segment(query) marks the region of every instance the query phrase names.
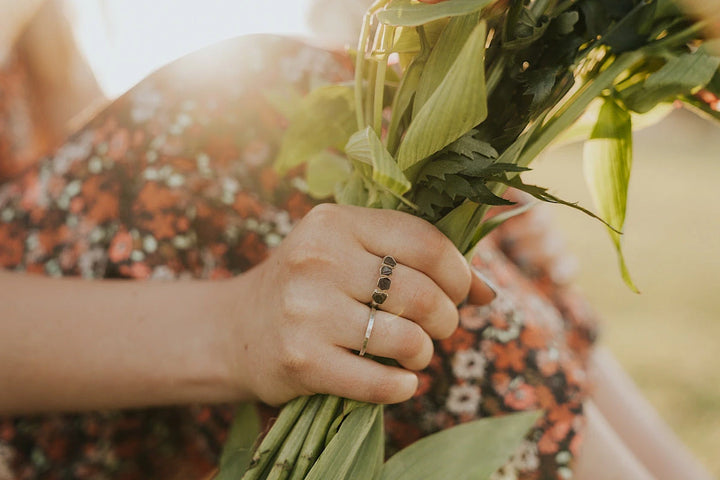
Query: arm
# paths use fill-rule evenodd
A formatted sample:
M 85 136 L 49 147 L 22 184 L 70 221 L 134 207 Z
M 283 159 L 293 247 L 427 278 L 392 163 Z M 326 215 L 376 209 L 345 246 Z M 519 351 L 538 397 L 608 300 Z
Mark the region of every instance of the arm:
M 491 300 L 493 292 L 472 274 L 463 257 L 445 236 L 428 223 L 401 212 L 322 205 L 309 213 L 265 262 L 232 280 L 159 282 L 51 279 L 14 273 L 0 273 L 0 413 L 24 413 L 52 410 L 74 410 L 258 399 L 276 406 L 303 394 L 326 393 L 377 403 L 396 403 L 412 397 L 418 380 L 412 371 L 428 366 L 433 352 L 432 338 L 447 338 L 458 325 L 457 305 L 471 292 L 470 300 L 478 303 Z M 384 254 L 394 254 L 399 264 L 394 271 L 388 300 L 378 308 L 373 336 L 367 346 L 368 354 L 396 359 L 401 366 L 387 366 L 351 352 L 359 350 L 369 318 L 369 303 Z
M 233 390 L 219 333 L 220 322 L 227 314 L 227 289 L 232 287 L 234 297 L 246 292 L 244 275 L 231 281 L 204 281 L 148 282 L 113 280 L 94 282 L 77 279 L 56 279 L 0 271 L 0 413 L 24 413 L 49 410 L 76 410 L 183 403 L 198 401 L 215 402 L 246 397 L 248 392 Z

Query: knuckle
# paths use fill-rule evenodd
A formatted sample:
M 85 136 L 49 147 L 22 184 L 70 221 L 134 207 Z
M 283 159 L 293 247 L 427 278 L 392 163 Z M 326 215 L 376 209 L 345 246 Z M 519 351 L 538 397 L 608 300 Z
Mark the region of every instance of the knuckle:
M 327 226 L 332 225 L 338 220 L 338 211 L 340 207 L 338 205 L 329 203 L 322 203 L 312 208 L 306 215 L 306 223 L 309 223 L 313 225 L 321 225 Z

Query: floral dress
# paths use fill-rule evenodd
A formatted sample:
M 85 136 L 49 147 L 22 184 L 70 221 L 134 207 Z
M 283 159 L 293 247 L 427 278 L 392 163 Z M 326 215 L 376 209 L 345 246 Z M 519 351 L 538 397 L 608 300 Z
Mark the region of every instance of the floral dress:
M 270 36 L 255 36 L 225 42 L 182 59 L 156 73 L 125 94 L 54 151 L 0 185 L 0 268 L 54 276 L 170 280 L 181 278 L 225 278 L 246 271 L 266 258 L 315 202 L 304 194 L 301 171 L 282 178 L 271 167 L 287 120 L 284 105 L 320 84 L 352 78 L 352 69 L 347 56 L 314 48 L 295 40 Z M 473 263 L 498 285 L 498 297 L 487 306 L 461 308 L 461 325 L 452 337 L 436 342 L 431 366 L 421 372 L 419 390 L 410 401 L 385 408 L 388 455 L 425 435 L 472 419 L 534 409 L 546 411 L 514 457 L 493 479 L 569 479 L 583 436 L 582 404 L 588 393 L 585 362 L 594 338 L 594 316 L 566 283 L 566 257 L 547 258 L 555 238 L 548 232 L 543 242 L 527 247 L 524 234 L 545 227 L 541 212 L 530 212 L 509 222 L 483 242 Z M 0 479 L 199 479 L 215 467 L 234 411 L 231 405 L 197 405 L 137 410 L 0 418 Z M 8 63 L 0 74 L 0 164 L 12 171 L 14 156 L 24 159 L 32 137 L 32 108 L 23 106 L 22 88 L 15 88 L 23 64 Z

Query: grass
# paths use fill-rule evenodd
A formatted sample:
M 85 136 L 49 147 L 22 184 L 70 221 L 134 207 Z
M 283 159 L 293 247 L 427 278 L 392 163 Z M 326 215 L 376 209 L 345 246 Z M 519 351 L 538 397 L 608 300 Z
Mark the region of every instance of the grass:
M 702 463 L 720 478 L 720 459 L 717 455 L 720 435 L 720 256 L 720 128 L 679 110 L 659 124 L 637 133 L 624 243 L 627 262 L 642 295 L 633 294 L 622 283 L 611 243 L 600 224 L 563 207 L 551 207 L 558 225 L 565 233 L 570 250 L 578 257 L 581 267 L 578 282 L 603 319 L 602 340 L 618 358 L 662 416 Z M 539 171 L 528 174 L 528 180 L 550 187 L 552 192 L 568 200 L 578 200 L 584 205 L 592 205 L 582 177 L 581 145 L 569 145 L 551 151 L 533 166 Z

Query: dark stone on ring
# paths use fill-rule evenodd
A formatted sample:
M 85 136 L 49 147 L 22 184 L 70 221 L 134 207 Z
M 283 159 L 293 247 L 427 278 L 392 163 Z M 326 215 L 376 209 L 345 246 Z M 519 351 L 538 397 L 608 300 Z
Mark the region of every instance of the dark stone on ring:
M 385 276 L 389 276 L 392 275 L 393 270 L 392 267 L 385 265 L 383 265 L 380 270 L 381 275 Z
M 391 279 L 387 277 L 382 277 L 378 280 L 377 285 L 379 289 L 385 291 L 389 289 L 391 284 Z
M 383 303 L 384 303 L 388 296 L 387 293 L 385 293 L 375 290 L 372 295 L 372 300 L 375 304 L 379 305 Z
M 391 267 L 395 267 L 397 264 L 396 260 L 391 256 L 385 256 L 383 260 L 383 264 L 388 266 Z

